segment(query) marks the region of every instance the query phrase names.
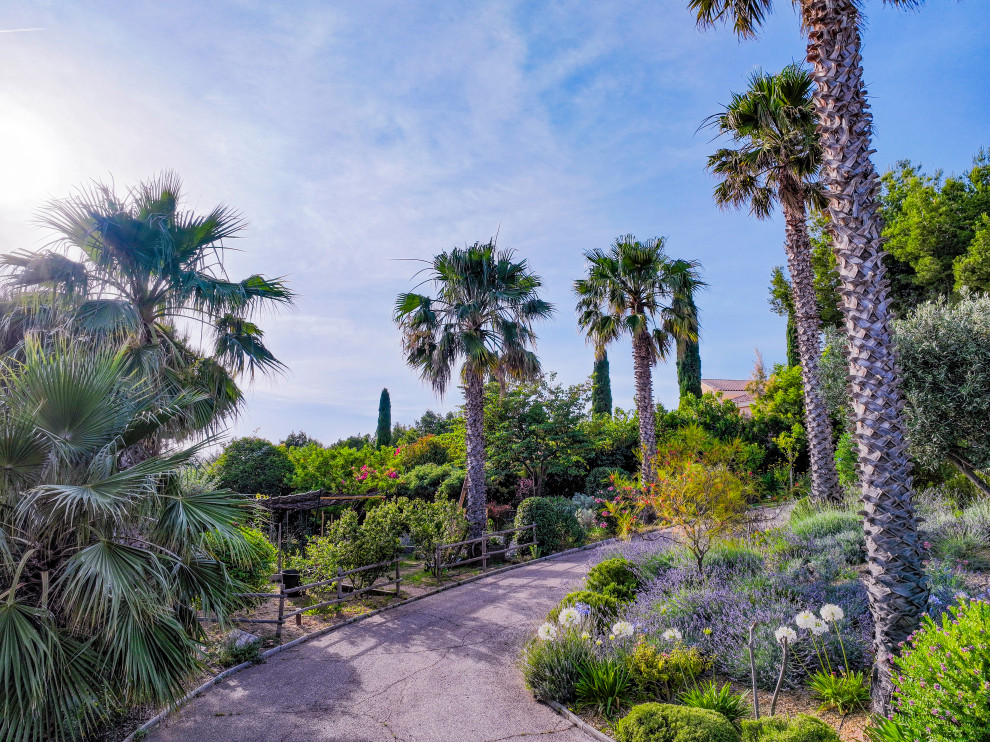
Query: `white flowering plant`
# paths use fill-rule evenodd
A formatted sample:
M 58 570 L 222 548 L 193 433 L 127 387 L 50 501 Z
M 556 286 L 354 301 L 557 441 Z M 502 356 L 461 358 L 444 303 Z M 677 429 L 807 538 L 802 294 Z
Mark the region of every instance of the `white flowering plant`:
M 865 708 L 869 698 L 869 682 L 863 672 L 855 671 L 850 668 L 839 624 L 845 617 L 844 609 L 834 604 L 824 604 L 817 615 L 811 611 L 802 611 L 794 617 L 798 627 L 807 631 L 818 662 L 818 670 L 809 672 L 809 686 L 815 696 L 821 703 L 821 709 L 836 708 L 841 714 L 857 708 Z M 823 636 L 834 630 L 842 655 L 842 664 L 832 661 Z M 785 630 L 796 635 L 790 627 L 781 627 L 776 635 L 779 643 Z M 789 644 L 797 639 L 787 634 Z

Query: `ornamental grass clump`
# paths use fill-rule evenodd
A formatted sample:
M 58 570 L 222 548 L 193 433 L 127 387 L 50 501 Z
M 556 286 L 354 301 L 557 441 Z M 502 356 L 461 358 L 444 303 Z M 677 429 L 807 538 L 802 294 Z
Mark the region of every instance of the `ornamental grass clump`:
M 935 742 L 990 740 L 990 602 L 962 599 L 937 621 L 925 616 L 918 630 L 910 636 L 895 664 L 897 671 L 893 701 L 897 711 L 891 722 L 905 733 L 907 739 L 919 739 Z

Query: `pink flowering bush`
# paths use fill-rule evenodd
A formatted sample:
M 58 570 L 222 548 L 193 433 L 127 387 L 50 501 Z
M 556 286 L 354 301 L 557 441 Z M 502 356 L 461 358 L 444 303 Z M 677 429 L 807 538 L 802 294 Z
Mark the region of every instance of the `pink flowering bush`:
M 990 602 L 963 598 L 937 621 L 926 615 L 921 626 L 909 639 L 896 662 L 898 671 L 894 695 L 897 712 L 892 721 L 904 734 L 907 739 L 936 742 L 990 740 Z

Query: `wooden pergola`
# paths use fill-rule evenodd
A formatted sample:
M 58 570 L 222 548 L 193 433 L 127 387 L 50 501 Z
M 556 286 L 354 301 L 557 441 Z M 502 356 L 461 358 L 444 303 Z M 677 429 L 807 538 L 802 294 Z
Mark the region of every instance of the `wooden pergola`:
M 382 499 L 386 496 L 379 494 L 353 495 L 338 493 L 330 493 L 325 490 L 314 490 L 314 491 L 264 498 L 257 501 L 259 505 L 274 512 L 279 511 L 313 510 L 337 504 L 346 504 L 371 499 Z

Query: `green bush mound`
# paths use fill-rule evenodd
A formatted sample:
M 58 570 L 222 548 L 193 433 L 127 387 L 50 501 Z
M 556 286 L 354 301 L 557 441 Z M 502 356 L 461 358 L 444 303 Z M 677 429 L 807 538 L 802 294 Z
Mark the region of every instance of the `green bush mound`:
M 802 714 L 790 719 L 778 716 L 767 717 L 756 720 L 743 720 L 742 725 L 742 742 L 840 742 L 840 737 L 829 725 L 812 716 Z
M 634 706 L 629 714 L 616 724 L 615 733 L 616 742 L 740 742 L 739 733 L 725 717 L 713 711 L 669 704 L 648 703 Z
M 919 738 L 939 742 L 954 740 L 990 740 L 990 705 L 987 700 L 990 674 L 990 603 L 974 600 L 951 607 L 938 622 L 927 616 L 923 618 L 921 628 L 911 637 L 900 658 L 895 660 L 899 673 L 893 700 L 898 712 L 892 721 L 905 733 L 907 739 Z
M 621 601 L 631 601 L 642 584 L 640 578 L 634 570 L 633 564 L 627 559 L 623 557 L 614 557 L 605 560 L 593 567 L 588 573 L 586 580 L 587 590 L 612 596 Z
M 555 623 L 558 619 L 560 613 L 564 608 L 571 607 L 578 603 L 587 604 L 600 629 L 605 629 L 618 614 L 620 607 L 620 603 L 615 597 L 587 590 L 573 592 L 564 597 L 557 606 L 548 615 L 547 620 Z
M 585 539 L 585 531 L 578 522 L 572 502 L 566 498 L 552 497 L 531 497 L 523 500 L 517 509 L 515 527 L 524 527 L 535 523 L 536 550 L 541 554 L 547 554 L 582 545 Z M 525 532 L 519 540 L 520 545 L 530 543 L 530 534 Z

